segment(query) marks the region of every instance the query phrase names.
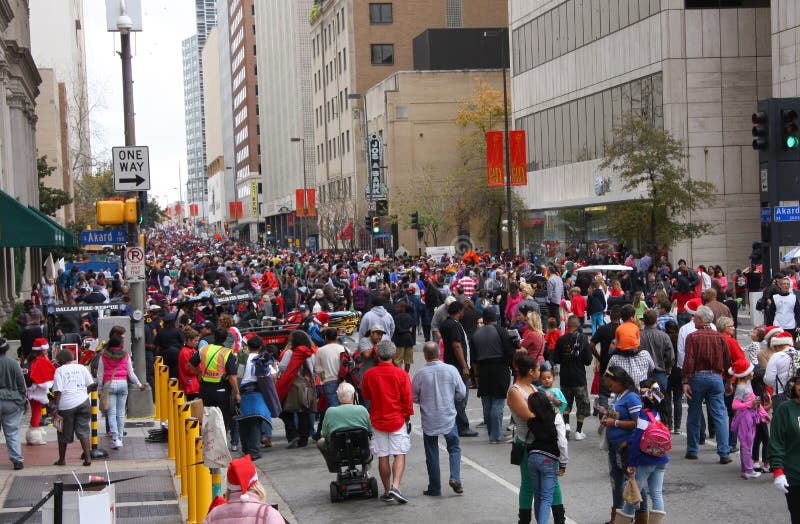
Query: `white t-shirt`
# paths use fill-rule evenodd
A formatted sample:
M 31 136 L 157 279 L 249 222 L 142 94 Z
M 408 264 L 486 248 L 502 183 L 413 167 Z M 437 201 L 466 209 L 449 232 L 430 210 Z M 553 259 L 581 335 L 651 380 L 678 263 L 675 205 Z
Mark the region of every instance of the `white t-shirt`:
M 794 309 L 797 298 L 795 294 L 791 292 L 786 295 L 776 294 L 772 297 L 776 309 L 774 323 L 785 330 L 792 330 L 797 327 L 794 314 Z
M 94 380 L 86 367 L 73 362 L 62 366 L 56 369 L 54 379 L 53 391 L 61 392 L 58 408 L 60 410 L 66 410 L 74 408 L 85 402 L 89 397 L 87 386 L 93 384 Z

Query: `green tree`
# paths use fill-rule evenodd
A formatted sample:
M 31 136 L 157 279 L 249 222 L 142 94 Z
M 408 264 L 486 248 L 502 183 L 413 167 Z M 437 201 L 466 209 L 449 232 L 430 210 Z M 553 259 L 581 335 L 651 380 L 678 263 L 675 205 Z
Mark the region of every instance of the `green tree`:
M 447 191 L 442 190 L 448 186 L 449 180 L 442 180 L 441 176 L 437 176 L 437 170 L 433 164 L 426 165 L 405 184 L 397 189 L 396 195 L 392 200 L 393 210 L 401 219 L 405 227 L 411 227 L 411 214 L 418 211 L 420 229 L 423 233 L 423 243 L 428 246 L 434 246 L 439 245 L 439 236 L 448 228 L 454 225 L 448 219 L 450 204 Z
M 91 225 L 97 228 L 95 212 L 95 201 L 106 199 L 116 194 L 113 188 L 113 176 L 111 164 L 102 164 L 92 173 L 86 173 L 76 179 L 75 184 L 75 228 L 79 231 L 85 230 L 87 226 Z
M 37 158 L 38 183 L 39 189 L 39 208 L 41 212 L 52 217 L 62 207 L 71 203 L 73 200 L 69 193 L 60 189 L 49 187 L 44 184 L 44 179 L 52 174 L 56 167 L 47 165 L 47 155 Z
M 154 228 L 156 224 L 157 224 L 167 219 L 166 214 L 163 208 L 158 203 L 155 197 L 150 197 L 148 203 L 147 217 L 143 222 L 141 226 L 143 228 Z
M 685 144 L 665 130 L 657 128 L 647 115 L 629 113 L 624 116 L 621 125 L 614 129 L 612 142 L 606 146 L 606 156 L 600 168 L 610 168 L 616 172 L 622 183 L 622 190 L 626 192 L 645 191 L 642 196 L 614 207 L 609 216 L 609 231 L 614 237 L 631 241 L 642 239 L 650 249 L 670 248 L 677 241 L 696 238 L 712 232 L 714 226 L 707 222 L 687 219 L 687 215 L 693 211 L 711 206 L 716 202 L 716 187 L 710 182 L 693 180 L 688 176 L 684 164 L 687 157 Z
M 486 131 L 503 128 L 504 109 L 502 93 L 485 83 L 481 83 L 471 98 L 463 101 L 457 113 L 456 123 L 464 132 L 457 142 L 461 164 L 451 175 L 447 184 L 451 206 L 450 217 L 453 222 L 461 226 L 469 225 L 474 217 L 482 217 L 475 224 L 479 236 L 486 238 L 496 237 L 497 247 L 502 246 L 502 222 L 506 216 L 506 191 L 504 187 L 487 188 L 486 165 Z M 518 219 L 520 212 L 524 210 L 524 202 L 516 193 L 512 192 L 512 214 Z M 510 99 L 506 114 L 511 115 Z

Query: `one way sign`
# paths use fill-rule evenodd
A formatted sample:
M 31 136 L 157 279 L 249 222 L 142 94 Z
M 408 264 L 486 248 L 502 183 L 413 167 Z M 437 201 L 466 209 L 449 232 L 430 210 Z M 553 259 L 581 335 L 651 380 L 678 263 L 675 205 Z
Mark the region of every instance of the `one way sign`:
M 128 146 L 124 147 L 112 147 L 113 161 L 114 190 L 119 192 L 128 191 L 145 191 L 150 190 L 149 155 L 149 151 L 147 146 Z

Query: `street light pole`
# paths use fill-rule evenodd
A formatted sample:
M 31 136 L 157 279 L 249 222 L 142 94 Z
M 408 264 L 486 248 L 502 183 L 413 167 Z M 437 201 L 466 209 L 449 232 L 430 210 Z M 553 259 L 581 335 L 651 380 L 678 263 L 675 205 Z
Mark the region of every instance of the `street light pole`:
M 308 211 L 307 198 L 307 184 L 306 171 L 305 148 L 304 138 L 299 138 L 296 137 L 290 138 L 290 142 L 301 144 L 302 177 L 303 195 L 302 206 L 303 204 L 303 216 L 298 218 L 300 222 L 300 235 L 301 247 L 304 251 L 306 247 L 305 220 Z

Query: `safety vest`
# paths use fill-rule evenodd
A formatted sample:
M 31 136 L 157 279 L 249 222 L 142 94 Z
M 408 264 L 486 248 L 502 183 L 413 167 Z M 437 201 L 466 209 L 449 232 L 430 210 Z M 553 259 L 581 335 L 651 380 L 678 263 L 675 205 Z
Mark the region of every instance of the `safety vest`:
M 201 370 L 202 374 L 201 378 L 204 382 L 219 383 L 225 375 L 225 365 L 227 358 L 231 351 L 230 349 L 223 346 L 209 344 L 200 350 L 201 362 Z

